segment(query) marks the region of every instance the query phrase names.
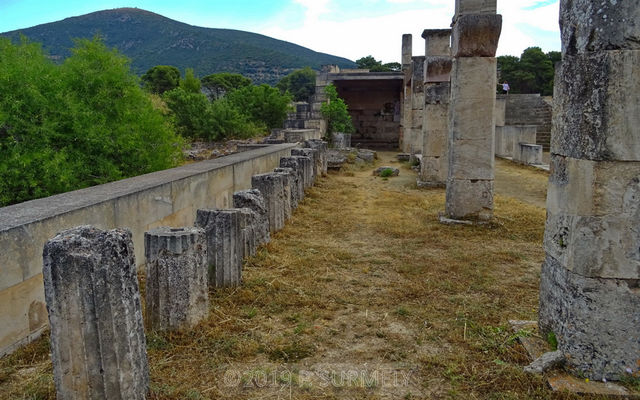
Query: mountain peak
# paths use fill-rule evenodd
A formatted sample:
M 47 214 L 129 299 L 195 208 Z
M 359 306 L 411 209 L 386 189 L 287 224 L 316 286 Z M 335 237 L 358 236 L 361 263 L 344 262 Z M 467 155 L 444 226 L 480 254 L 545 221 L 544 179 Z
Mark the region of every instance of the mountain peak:
M 116 48 L 132 60 L 132 67 L 136 73 L 142 74 L 155 65 L 174 65 L 183 71 L 192 67 L 199 77 L 218 72 L 237 72 L 250 78 L 256 83 L 274 83 L 293 70 L 307 66 L 317 69 L 326 64 L 336 64 L 344 68 L 351 68 L 356 65 L 350 60 L 314 51 L 292 43 L 249 32 L 226 29 L 203 28 L 186 24 L 143 9 L 135 8 L 116 8 L 68 18 L 60 21 L 0 34 L 15 39 L 21 34 L 36 42 L 40 42 L 54 59 L 68 57 L 74 38 L 91 38 L 99 34 L 108 46 Z

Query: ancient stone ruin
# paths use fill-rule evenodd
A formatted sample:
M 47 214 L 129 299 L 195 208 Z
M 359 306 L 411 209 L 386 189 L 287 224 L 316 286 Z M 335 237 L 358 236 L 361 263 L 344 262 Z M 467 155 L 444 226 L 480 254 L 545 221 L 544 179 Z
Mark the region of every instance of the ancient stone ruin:
M 149 374 L 141 304 L 131 234 L 128 230 L 119 229 L 104 231 L 88 226 L 81 226 L 60 233 L 46 243 L 43 254 L 43 267 L 46 301 L 51 329 L 51 349 L 54 378 L 58 399 L 145 399 L 149 384 Z
M 567 0 L 561 2 L 560 20 L 563 58 L 561 67 L 556 70 L 551 158 L 551 174 L 548 187 L 547 218 L 544 241 L 546 256 L 542 269 L 540 296 L 539 327 L 543 334 L 553 333 L 557 337 L 558 347 L 566 356 L 568 365 L 591 379 L 617 379 L 638 371 L 640 356 L 640 238 L 638 228 L 640 221 L 640 75 L 640 4 L 636 1 L 607 1 Z
M 451 101 L 449 113 L 449 158 L 445 213 L 447 217 L 454 219 L 471 219 L 486 220 L 492 218 L 493 210 L 494 150 L 496 72 L 497 64 L 495 55 L 501 30 L 502 17 L 496 14 L 496 1 L 457 0 L 456 5 L 456 13 L 453 21 L 452 38 Z

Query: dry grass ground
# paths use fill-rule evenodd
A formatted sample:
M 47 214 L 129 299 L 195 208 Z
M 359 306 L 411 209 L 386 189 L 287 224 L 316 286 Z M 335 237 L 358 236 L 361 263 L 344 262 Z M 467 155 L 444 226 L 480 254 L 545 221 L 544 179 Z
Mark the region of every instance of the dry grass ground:
M 507 194 L 501 194 L 502 182 L 497 183 L 495 222 L 486 227 L 444 226 L 436 218 L 444 203 L 444 190 L 416 190 L 414 173 L 403 165 L 400 177 L 384 179 L 371 176 L 372 167 L 356 168 L 320 179 L 285 228 L 245 266 L 243 287 L 212 291 L 211 317 L 190 332 L 147 334 L 151 373 L 151 399 L 563 399 L 574 399 L 573 395 L 551 393 L 542 378 L 524 374 L 521 367 L 528 362 L 525 352 L 508 326 L 508 319 L 536 319 L 545 211 L 527 194 L 545 192 L 545 175 L 531 169 L 499 162 L 498 180 L 511 177 Z M 46 337 L 0 361 L 0 398 L 54 399 L 54 392 Z M 395 164 L 388 152 L 378 164 Z

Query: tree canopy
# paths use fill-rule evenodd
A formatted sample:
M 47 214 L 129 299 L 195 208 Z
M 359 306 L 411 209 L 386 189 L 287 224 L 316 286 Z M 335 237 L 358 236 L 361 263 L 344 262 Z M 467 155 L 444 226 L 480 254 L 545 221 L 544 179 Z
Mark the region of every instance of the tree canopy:
M 560 61 L 561 56 L 559 52 L 550 52 L 545 54 L 539 47 L 531 47 L 524 50 L 520 57 L 512 56 L 502 56 L 498 57 L 498 64 L 501 76 L 501 82 L 508 82 L 512 93 L 539 93 L 543 95 L 553 95 L 554 73 L 554 63 Z
M 295 101 L 303 101 L 308 102 L 310 97 L 315 93 L 316 76 L 316 72 L 309 67 L 305 67 L 305 68 L 294 71 L 282 79 L 281 79 L 276 86 L 283 93 L 289 92 Z
M 0 202 L 2 206 L 176 166 L 179 160 L 182 142 L 153 104 L 148 94 L 140 87 L 138 78 L 131 72 L 128 59 L 109 49 L 98 39 L 77 41 L 71 56 L 60 66 L 50 61 L 38 45 L 23 40 L 15 45 L 7 39 L 0 38 L 0 145 Z
M 252 83 L 251 79 L 247 78 L 240 74 L 224 72 L 222 73 L 217 73 L 208 75 L 202 78 L 202 86 L 212 99 L 218 99 L 224 96 L 226 93 L 251 85 Z
M 387 63 L 383 64 L 382 61 L 377 60 L 372 56 L 370 55 L 356 60 L 356 63 L 359 69 L 367 69 L 373 72 L 384 72 L 401 71 L 401 64 L 396 62 Z
M 173 89 L 179 85 L 180 81 L 180 71 L 175 66 L 159 65 L 149 69 L 141 78 L 145 88 L 153 93 L 160 94 Z

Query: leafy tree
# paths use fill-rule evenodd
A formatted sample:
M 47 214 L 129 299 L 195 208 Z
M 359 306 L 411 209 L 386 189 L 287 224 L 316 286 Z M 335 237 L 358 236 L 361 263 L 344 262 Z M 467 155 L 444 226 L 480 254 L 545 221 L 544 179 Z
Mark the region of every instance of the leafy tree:
M 253 85 L 241 88 L 230 93 L 225 98 L 236 107 L 246 113 L 250 120 L 257 124 L 263 124 L 269 129 L 281 127 L 285 119 L 290 108 L 291 98 L 290 94 L 283 94 L 277 89 L 266 84 L 258 86 Z
M 142 81 L 144 85 L 151 93 L 162 94 L 167 91 L 174 89 L 180 84 L 180 71 L 175 66 L 159 65 L 148 70 L 142 77 Z
M 330 135 L 335 132 L 352 133 L 355 131 L 351 118 L 348 112 L 348 108 L 344 100 L 339 97 L 335 85 L 329 85 L 324 88 L 329 101 L 321 105 L 321 112 L 328 122 L 327 133 Z
M 543 95 L 553 95 L 554 67 L 554 62 L 559 60 L 560 53 L 556 52 L 543 53 L 539 47 L 532 47 L 524 50 L 520 58 L 513 56 L 502 56 L 498 57 L 498 63 L 501 73 L 501 80 L 509 82 L 510 88 L 512 93 L 540 93 Z
M 289 92 L 295 101 L 309 101 L 309 98 L 315 93 L 316 73 L 309 67 L 305 67 L 305 68 L 294 71 L 282 79 L 278 83 L 276 86 L 282 93 Z
M 208 92 L 211 98 L 216 99 L 223 97 L 227 93 L 243 87 L 250 86 L 252 82 L 251 79 L 247 78 L 240 74 L 223 72 L 225 73 L 217 73 L 208 75 L 202 78 L 202 85 L 206 92 Z
M 356 63 L 359 69 L 367 69 L 373 72 L 382 72 L 401 71 L 401 64 L 395 62 L 383 64 L 381 61 L 376 60 L 373 56 L 370 55 L 356 60 Z
M 250 121 L 250 118 L 227 99 L 221 99 L 211 103 L 212 127 L 213 131 L 220 137 L 228 138 L 232 137 L 242 139 L 253 137 L 265 133 L 265 129 L 264 125 Z
M 173 131 L 159 111 L 155 109 L 147 93 L 140 88 L 138 78 L 130 71 L 128 59 L 109 49 L 98 39 L 77 41 L 71 56 L 59 67 L 48 60 L 38 45 L 29 43 L 24 39 L 16 46 L 7 39 L 0 39 L 0 148 L 0 204 L 5 205 L 107 182 L 174 166 L 179 161 L 181 140 Z
M 185 137 L 208 139 L 215 140 L 219 138 L 215 131 L 211 128 L 211 116 L 210 104 L 206 96 L 201 93 L 194 93 L 186 90 L 182 86 L 167 92 L 162 96 L 169 109 L 178 133 Z
M 192 68 L 187 68 L 185 74 L 185 78 L 180 81 L 180 87 L 189 93 L 198 94 L 201 92 L 201 84 L 200 80 L 196 77 Z

